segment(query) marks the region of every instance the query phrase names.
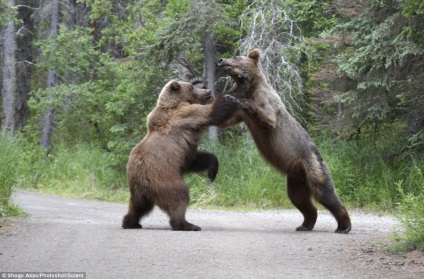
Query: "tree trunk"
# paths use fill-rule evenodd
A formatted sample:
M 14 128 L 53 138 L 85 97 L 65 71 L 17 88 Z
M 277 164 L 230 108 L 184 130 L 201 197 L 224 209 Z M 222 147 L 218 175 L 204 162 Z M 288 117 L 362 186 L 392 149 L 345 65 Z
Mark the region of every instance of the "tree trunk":
M 25 127 L 30 113 L 28 104 L 29 96 L 29 92 L 31 91 L 32 71 L 33 68 L 31 63 L 33 59 L 33 36 L 34 30 L 32 17 L 34 10 L 27 7 L 34 6 L 34 0 L 20 0 L 16 3 L 21 6 L 18 10 L 18 17 L 22 22 L 22 26 L 18 32 L 16 38 L 18 52 L 16 53 L 17 65 L 17 69 L 16 73 L 18 82 L 17 86 L 15 112 L 15 130 Z
M 213 95 L 215 91 L 216 65 L 216 52 L 215 41 L 212 34 L 212 30 L 210 28 L 211 24 L 208 24 L 208 28 L 205 35 L 205 42 L 204 53 L 205 57 L 204 78 L 206 87 L 211 90 Z M 217 127 L 211 126 L 209 129 L 209 137 L 211 141 L 216 141 L 218 137 Z
M 15 105 L 16 83 L 16 60 L 15 55 L 16 49 L 15 30 L 15 26 L 13 20 L 13 12 L 11 9 L 7 9 L 6 13 L 7 19 L 7 25 L 4 31 L 4 39 L 3 62 L 2 85 L 2 131 L 5 133 L 13 133 L 14 129 L 15 119 L 15 111 L 14 107 Z M 7 0 L 7 4 L 11 7 L 15 6 L 14 0 Z
M 423 129 L 422 125 L 421 124 L 420 126 L 422 117 L 420 114 L 418 109 L 415 104 L 411 104 L 410 108 L 409 108 L 411 112 L 409 115 L 408 120 L 408 124 L 409 136 L 410 138 L 416 135 Z M 412 146 L 412 153 L 413 153 L 415 157 L 417 157 L 421 154 L 423 150 L 423 146 L 421 145 L 415 145 L 417 146 Z
M 50 103 L 44 114 L 42 121 L 42 126 L 41 145 L 45 151 L 48 151 L 51 145 L 51 137 L 53 125 L 53 113 L 54 109 L 53 104 Z M 59 0 L 53 0 L 52 6 L 51 29 L 51 37 L 55 42 L 57 38 L 58 34 L 59 14 Z M 51 92 L 56 83 L 56 71 L 54 65 L 48 72 L 47 81 L 47 87 L 50 92 L 48 97 L 51 102 L 53 98 L 53 93 Z

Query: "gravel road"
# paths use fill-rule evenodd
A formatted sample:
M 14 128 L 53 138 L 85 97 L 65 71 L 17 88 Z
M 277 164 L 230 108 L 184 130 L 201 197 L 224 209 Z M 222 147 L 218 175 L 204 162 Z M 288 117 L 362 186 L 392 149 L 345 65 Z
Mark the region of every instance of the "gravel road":
M 143 230 L 125 230 L 120 227 L 122 218 L 126 211 L 127 205 L 96 201 L 74 199 L 20 191 L 14 194 L 13 201 L 32 217 L 1 219 L 0 224 L 0 272 L 86 272 L 86 278 L 280 278 L 424 278 L 424 254 L 413 252 L 400 256 L 390 255 L 386 249 L 389 237 L 397 221 L 389 216 L 376 216 L 351 210 L 353 229 L 348 235 L 335 234 L 336 222 L 326 211 L 320 211 L 315 229 L 311 232 L 294 232 L 295 227 L 301 223 L 301 214 L 294 210 L 249 212 L 198 210 L 188 209 L 187 220 L 203 228 L 201 232 L 177 232 L 170 229 L 167 216 L 157 208 L 143 222 Z

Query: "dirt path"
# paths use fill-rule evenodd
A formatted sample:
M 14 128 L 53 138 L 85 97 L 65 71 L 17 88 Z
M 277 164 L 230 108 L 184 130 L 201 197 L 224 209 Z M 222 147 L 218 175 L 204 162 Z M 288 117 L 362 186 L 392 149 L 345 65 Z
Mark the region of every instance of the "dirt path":
M 126 205 L 95 201 L 72 199 L 19 191 L 14 195 L 14 201 L 30 214 L 30 218 L 0 220 L 0 271 L 73 272 L 86 272 L 87 278 L 424 278 L 424 257 L 422 253 L 413 252 L 403 256 L 393 256 L 386 253 L 384 247 L 396 221 L 388 216 L 377 217 L 355 211 L 351 212 L 353 229 L 347 236 L 333 233 L 336 226 L 334 219 L 324 211 L 320 212 L 315 230 L 311 232 L 295 232 L 294 228 L 301 222 L 301 215 L 295 211 L 268 211 L 243 213 L 237 212 L 198 210 L 188 210 L 187 220 L 202 227 L 202 232 L 178 232 L 170 230 L 166 215 L 157 209 L 143 221 L 143 230 L 124 230 L 120 228 L 121 219 L 126 212 Z

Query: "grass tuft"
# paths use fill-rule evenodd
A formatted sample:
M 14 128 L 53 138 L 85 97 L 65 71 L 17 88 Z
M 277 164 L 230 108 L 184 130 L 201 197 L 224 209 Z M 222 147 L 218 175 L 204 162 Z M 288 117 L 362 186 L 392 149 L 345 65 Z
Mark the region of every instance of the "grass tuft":
M 16 183 L 18 178 L 19 172 L 19 165 L 21 161 L 21 154 L 19 144 L 16 139 L 4 134 L 0 134 L 0 217 L 8 216 L 12 216 L 19 215 L 19 209 L 15 206 L 11 205 L 9 201 L 13 191 L 13 187 Z

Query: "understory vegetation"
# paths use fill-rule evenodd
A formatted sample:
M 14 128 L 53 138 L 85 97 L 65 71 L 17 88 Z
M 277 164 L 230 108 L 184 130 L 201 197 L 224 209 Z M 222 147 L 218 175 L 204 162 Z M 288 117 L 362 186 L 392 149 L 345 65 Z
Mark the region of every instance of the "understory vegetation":
M 2 185 L 2 193 L 8 197 L 12 186 L 32 190 L 37 190 L 47 193 L 120 202 L 127 202 L 129 195 L 126 183 L 125 161 L 117 162 L 113 156 L 103 152 L 100 147 L 93 145 L 77 145 L 71 148 L 61 143 L 47 156 L 40 147 L 26 143 L 22 140 L 13 140 L 2 136 L 2 154 L 7 154 L 8 161 L 2 163 L 2 178 L 6 181 Z M 389 154 L 393 143 L 386 140 L 386 134 L 378 138 L 371 138 L 349 142 L 337 142 L 323 136 L 316 138 L 317 144 L 332 174 L 337 191 L 344 202 L 350 207 L 370 208 L 382 211 L 392 212 L 410 195 L 419 195 L 424 192 L 424 179 L 422 171 L 424 167 L 424 160 L 415 158 L 412 154 L 406 153 L 396 160 L 387 161 L 384 150 Z M 199 207 L 208 206 L 257 208 L 288 208 L 292 206 L 286 195 L 285 178 L 262 159 L 249 136 L 245 134 L 235 139 L 230 139 L 221 143 L 211 143 L 206 137 L 201 147 L 216 154 L 220 162 L 219 172 L 216 181 L 210 184 L 205 174 L 190 174 L 185 177 L 190 189 L 192 204 Z

